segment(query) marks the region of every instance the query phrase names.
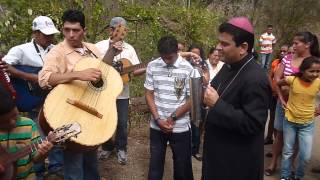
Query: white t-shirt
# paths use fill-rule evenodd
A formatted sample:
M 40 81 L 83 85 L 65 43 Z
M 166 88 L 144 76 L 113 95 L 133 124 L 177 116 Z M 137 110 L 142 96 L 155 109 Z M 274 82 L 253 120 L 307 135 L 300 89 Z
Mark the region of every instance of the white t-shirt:
M 33 38 L 32 41 L 27 43 L 12 47 L 7 54 L 3 57 L 3 61 L 11 65 L 25 65 L 35 67 L 42 67 L 43 63 L 44 57 L 53 46 L 52 44 L 50 45 L 45 49 L 43 49 L 40 45 L 36 44 L 40 52 L 40 57 L 37 52 L 33 42 Z
M 133 65 L 139 64 L 140 62 L 135 50 L 131 45 L 125 42 L 123 44 L 123 50 L 121 53 L 114 57 L 114 61 L 118 61 L 124 58 L 128 59 L 131 63 Z M 96 42 L 96 46 L 100 52 L 104 55 L 105 55 L 109 47 L 109 41 L 110 39 L 106 40 L 104 40 L 97 43 Z M 129 85 L 127 84 L 123 86 L 123 90 L 121 94 L 118 97 L 118 99 L 128 99 L 129 97 Z

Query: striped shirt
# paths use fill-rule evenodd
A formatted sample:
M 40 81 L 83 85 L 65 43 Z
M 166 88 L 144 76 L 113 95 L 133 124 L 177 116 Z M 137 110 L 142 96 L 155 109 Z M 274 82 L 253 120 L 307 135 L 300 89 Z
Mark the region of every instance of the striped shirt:
M 144 85 L 146 89 L 154 91 L 154 98 L 158 113 L 161 119 L 165 119 L 169 117 L 179 107 L 185 104 L 186 100 L 190 95 L 189 80 L 191 72 L 193 68 L 188 61 L 184 60 L 180 55 L 172 66 L 168 66 L 161 58 L 151 61 L 148 65 L 146 72 L 146 79 Z M 190 117 L 188 112 L 176 121 L 173 127 L 173 133 L 177 133 L 184 132 L 188 131 L 190 126 Z M 151 120 L 150 123 L 151 128 L 159 130 L 161 129 L 156 125 L 155 120 Z
M 288 54 L 290 55 L 286 55 L 282 60 L 282 64 L 284 65 L 284 73 L 283 71 L 284 76 L 288 76 L 299 72 L 299 68 L 293 67 L 291 63 L 293 59 L 293 55 L 292 54 Z
M 265 54 L 269 54 L 273 52 L 273 44 L 277 43 L 276 42 L 276 39 L 274 35 L 271 33 L 272 34 L 264 33 L 260 36 L 259 41 L 261 46 L 261 50 L 260 53 Z
M 6 149 L 10 153 L 14 153 L 26 146 L 36 142 L 40 137 L 36 124 L 30 119 L 23 117 L 19 117 L 16 123 L 16 127 L 14 128 L 10 131 L 0 129 L 0 145 Z M 16 162 L 17 168 L 17 179 L 36 179 L 35 176 L 32 159 L 35 154 L 35 151 L 31 154 L 21 158 Z

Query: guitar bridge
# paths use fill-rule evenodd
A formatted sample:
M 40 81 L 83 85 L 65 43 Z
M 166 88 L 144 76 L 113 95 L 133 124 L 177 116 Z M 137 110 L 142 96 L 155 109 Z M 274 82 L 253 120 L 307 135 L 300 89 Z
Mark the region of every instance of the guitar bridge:
M 102 119 L 103 115 L 96 110 L 96 109 L 85 104 L 80 101 L 76 100 L 73 100 L 68 98 L 66 101 L 68 103 L 72 105 L 89 113 L 101 119 Z

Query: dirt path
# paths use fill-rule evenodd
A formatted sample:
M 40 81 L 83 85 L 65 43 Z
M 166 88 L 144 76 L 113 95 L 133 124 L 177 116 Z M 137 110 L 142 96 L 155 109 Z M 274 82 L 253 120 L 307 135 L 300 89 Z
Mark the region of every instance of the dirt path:
M 128 141 L 128 164 L 124 166 L 118 164 L 114 153 L 108 160 L 104 161 L 100 161 L 100 169 L 101 177 L 105 180 L 143 180 L 147 179 L 149 158 L 149 127 L 147 122 L 140 122 L 137 124 L 133 124 L 130 130 Z M 314 145 L 311 163 L 309 165 L 304 180 L 315 180 L 320 179 L 320 174 L 314 174 L 310 172 L 310 168 L 315 165 L 320 165 L 320 127 L 320 123 L 316 121 L 316 129 Z M 165 169 L 164 180 L 171 180 L 173 176 L 172 154 L 170 148 L 168 148 L 167 151 Z M 193 166 L 194 180 L 201 180 L 201 163 L 193 158 Z M 274 176 L 270 177 L 265 177 L 265 180 L 279 180 L 279 169 Z M 269 152 L 271 148 L 271 144 L 265 147 L 265 153 Z M 265 167 L 269 162 L 271 158 L 265 158 Z

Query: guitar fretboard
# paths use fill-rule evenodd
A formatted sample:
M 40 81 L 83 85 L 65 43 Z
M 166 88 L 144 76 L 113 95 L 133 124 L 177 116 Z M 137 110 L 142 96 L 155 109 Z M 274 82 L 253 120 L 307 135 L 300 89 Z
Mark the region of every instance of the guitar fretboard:
M 134 65 L 123 69 L 121 73 L 122 74 L 126 74 L 136 70 L 139 69 L 147 67 L 147 64 L 149 63 L 142 63 L 140 64 Z

